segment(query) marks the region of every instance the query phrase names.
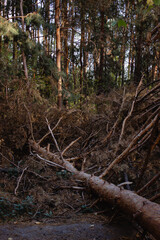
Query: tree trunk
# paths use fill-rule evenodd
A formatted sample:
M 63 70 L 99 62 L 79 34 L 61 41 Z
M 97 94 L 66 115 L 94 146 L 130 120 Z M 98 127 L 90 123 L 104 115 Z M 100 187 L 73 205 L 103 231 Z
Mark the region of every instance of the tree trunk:
M 74 87 L 74 92 L 76 89 L 76 84 L 75 69 L 75 63 L 74 48 L 74 44 L 75 30 L 73 29 L 74 27 L 74 5 L 72 0 L 71 4 L 72 4 L 71 10 L 72 16 L 72 29 L 71 44 L 71 54 L 72 68 L 72 72 Z
M 104 88 L 105 90 L 104 74 L 104 68 L 103 70 L 104 66 L 104 11 L 102 10 L 100 11 L 101 21 L 101 26 L 100 41 L 101 41 L 100 44 L 101 45 L 100 52 L 100 60 L 99 75 L 98 90 L 99 93 L 103 92 Z
M 122 76 L 121 84 L 122 86 L 124 85 L 125 73 L 125 60 L 126 50 L 127 36 L 128 30 L 126 26 L 123 30 L 123 34 L 122 47 L 122 56 L 121 60 Z M 129 3 L 130 2 L 126 3 L 125 19 L 126 23 L 128 20 L 128 13 L 129 7 Z
M 133 192 L 119 187 L 113 184 L 103 180 L 96 176 L 93 176 L 82 171 L 78 171 L 71 163 L 63 159 L 63 161 L 59 157 L 52 153 L 48 151 L 44 148 L 42 148 L 34 141 L 30 140 L 30 144 L 33 149 L 37 151 L 37 153 L 42 155 L 46 159 L 48 159 L 64 166 L 63 167 L 70 172 L 74 173 L 75 177 L 78 179 L 85 180 L 86 184 L 90 186 L 93 191 L 106 201 L 112 204 L 117 206 L 128 215 L 132 216 L 134 220 L 138 222 L 141 226 L 153 235 L 157 240 L 160 239 L 160 205 L 152 202 L 140 196 Z
M 64 36 L 63 34 L 64 40 L 64 49 L 65 53 L 64 58 L 64 67 L 66 75 L 68 78 L 69 71 L 69 67 L 68 52 L 68 14 L 67 10 L 68 12 L 67 0 L 63 0 L 64 2 L 64 31 L 63 29 Z
M 60 1 L 58 0 L 56 0 L 55 5 L 55 15 L 56 31 L 56 61 L 58 72 L 58 108 L 61 109 L 62 107 L 62 79 L 60 74 L 61 72 L 61 43 L 60 26 Z
M 80 108 L 82 104 L 83 85 L 83 60 L 84 56 L 83 55 L 84 39 L 84 14 L 83 5 L 81 8 L 81 35 L 80 50 Z
M 138 25 L 137 23 L 136 30 L 136 34 L 134 35 L 137 35 L 136 48 L 135 46 L 136 50 L 135 64 L 134 79 L 134 83 L 137 84 L 138 84 L 142 76 L 142 36 L 143 30 L 142 23 L 141 21 Z M 139 16 L 136 17 L 139 18 Z
M 22 54 L 23 64 L 25 76 L 25 77 L 28 81 L 28 72 L 26 58 L 25 53 L 23 48 L 22 50 Z M 24 33 L 24 19 L 23 15 L 24 17 L 23 10 L 23 0 L 21 0 L 20 3 L 20 10 L 22 18 L 22 30 Z

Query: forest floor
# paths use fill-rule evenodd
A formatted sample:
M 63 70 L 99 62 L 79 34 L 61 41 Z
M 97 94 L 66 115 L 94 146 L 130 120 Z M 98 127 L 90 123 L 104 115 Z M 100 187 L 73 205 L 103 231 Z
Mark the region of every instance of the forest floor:
M 132 88 L 126 93 L 122 91 L 114 91 L 106 97 L 102 96 L 97 97 L 95 105 L 95 98 L 89 103 L 84 104 L 84 110 L 71 109 L 59 111 L 56 107 L 50 106 L 45 102 L 35 101 L 35 97 L 30 99 L 21 89 L 6 101 L 5 96 L 0 106 L 0 200 L 0 239 L 30 239 L 34 240 L 63 239 L 98 239 L 154 239 L 148 235 L 143 234 L 143 230 L 131 225 L 132 220 L 126 217 L 114 206 L 109 206 L 93 193 L 83 181 L 77 180 L 73 174 L 67 171 L 63 167 L 47 161 L 37 154 L 29 145 L 29 139 L 35 139 L 45 149 L 59 157 L 58 149 L 47 127 L 50 125 L 63 157 L 72 163 L 77 169 L 96 176 L 100 175 L 128 146 L 139 133 L 154 120 L 156 115 L 159 111 L 159 92 L 154 95 L 152 90 L 141 90 L 138 98 Z M 159 158 L 160 154 L 160 126 L 157 118 L 153 127 L 144 133 L 121 160 L 104 179 L 117 185 L 130 182 L 123 187 L 135 192 L 140 189 L 156 175 L 160 170 Z M 148 199 L 154 198 L 159 204 L 159 181 L 154 181 L 151 187 L 148 187 L 140 194 Z

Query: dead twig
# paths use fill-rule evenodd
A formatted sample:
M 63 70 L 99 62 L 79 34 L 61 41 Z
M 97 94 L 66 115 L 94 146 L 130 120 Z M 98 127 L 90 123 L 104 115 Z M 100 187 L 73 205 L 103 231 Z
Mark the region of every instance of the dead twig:
M 82 138 L 80 137 L 70 143 L 62 152 L 62 157 L 64 155 L 67 150 L 68 152 L 68 149 L 72 146 L 78 141 Z
M 144 160 L 143 166 L 139 177 L 136 185 L 136 189 L 138 188 L 142 180 L 144 174 L 147 168 L 149 161 L 149 159 L 154 148 L 156 146 L 155 143 L 157 144 L 157 138 L 156 140 L 152 145 L 152 143 L 154 139 L 155 132 L 156 132 L 159 119 L 158 116 L 154 126 L 152 130 L 151 136 L 149 142 L 150 145 L 147 152 L 146 156 Z
M 150 139 L 152 130 L 151 130 L 147 132 L 144 136 L 137 144 L 138 145 L 136 145 L 128 152 L 131 153 L 136 150 L 143 146 L 146 142 Z
M 118 125 L 122 110 L 124 105 L 125 95 L 125 89 L 124 87 L 123 96 L 123 97 L 120 109 L 118 115 L 117 119 L 112 128 L 107 135 L 103 141 L 103 143 L 106 143 L 108 140 L 112 135 L 112 132 L 113 134 L 117 126 Z
M 39 145 L 50 133 L 50 131 L 44 135 L 38 142 Z M 58 121 L 57 123 L 52 130 L 52 132 L 55 130 L 63 118 L 62 116 Z
M 78 157 L 73 157 L 65 159 L 67 161 L 75 161 L 81 159 L 83 157 L 79 156 L 80 157 L 76 156 Z
M 22 173 L 18 179 L 17 185 L 14 192 L 15 194 L 16 195 L 17 195 L 17 191 L 19 187 L 21 181 L 25 171 L 27 170 L 28 166 L 27 167 L 23 169 Z
M 147 97 L 153 93 L 154 93 L 158 92 L 156 91 L 159 90 L 160 86 L 160 84 L 157 85 L 153 88 L 151 90 L 138 100 L 137 101 L 138 104 L 144 100 L 145 98 L 146 100 L 146 96 Z
M 53 139 L 57 149 L 59 153 L 60 157 L 62 161 L 63 163 L 64 161 L 64 159 L 61 151 L 59 147 L 56 139 L 51 128 L 47 118 L 46 119 L 47 125 L 50 133 Z
M 153 201 L 159 198 L 160 198 L 160 193 L 159 193 L 148 200 Z
M 155 117 L 147 127 L 139 132 L 139 134 L 135 136 L 127 148 L 112 162 L 108 167 L 100 176 L 100 178 L 102 178 L 108 174 L 109 172 L 113 167 L 113 166 L 121 161 L 126 157 L 129 152 L 141 137 L 153 127 L 157 120 L 158 116 L 157 114 Z
M 158 83 L 159 81 L 160 83 L 160 79 L 156 80 L 155 80 L 150 83 L 149 83 L 139 91 L 137 97 L 139 96 L 141 92 L 142 92 L 147 88 L 150 86 L 154 86 L 153 85 Z
M 151 186 L 154 182 L 160 178 L 160 173 L 157 174 L 146 184 L 140 189 L 137 191 L 137 195 L 138 194 L 142 193 L 145 189 Z
M 51 166 L 58 167 L 64 169 L 64 167 L 59 164 L 56 163 L 48 160 L 42 157 L 38 154 L 35 154 L 35 156 L 41 160 L 42 160 L 46 163 Z
M 129 114 L 127 115 L 123 122 L 120 136 L 119 138 L 118 145 L 118 147 L 120 143 L 124 133 L 125 126 L 127 121 L 131 116 L 133 112 L 135 104 L 137 99 L 138 93 L 139 90 L 142 85 L 143 81 L 143 75 L 140 81 L 136 90 L 135 96 L 133 101 L 132 104 Z
M 20 173 L 22 172 L 22 169 L 17 165 L 6 157 L 1 153 L 0 154 L 4 159 L 5 157 L 5 161 L 6 160 L 11 163 L 11 164 L 17 168 Z M 28 170 L 26 169 L 27 172 L 32 174 L 44 180 L 48 180 L 37 173 L 33 172 L 34 171 Z

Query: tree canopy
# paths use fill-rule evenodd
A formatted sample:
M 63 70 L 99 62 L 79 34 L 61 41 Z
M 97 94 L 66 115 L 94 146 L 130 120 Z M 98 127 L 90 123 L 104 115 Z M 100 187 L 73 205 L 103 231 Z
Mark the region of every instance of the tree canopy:
M 0 62 L 1 70 L 0 74 L 2 83 L 6 86 L 6 77 L 10 83 L 16 78 L 25 78 L 28 85 L 33 84 L 45 98 L 50 98 L 55 102 L 57 101 L 58 81 L 63 81 L 60 85 L 65 105 L 66 100 L 71 105 L 76 103 L 82 105 L 85 101 L 86 97 L 92 94 L 106 94 L 113 87 L 120 87 L 131 83 L 138 84 L 143 74 L 146 84 L 160 77 L 159 36 L 160 0 L 115 1 L 108 1 L 102 0 L 98 2 L 94 0 L 85 1 L 81 0 L 71 1 L 67 0 L 55 1 L 50 0 L 42 1 L 23 1 L 1 0 L 0 5 Z M 56 23 L 57 6 L 59 6 L 58 15 L 58 26 Z M 57 55 L 57 42 L 61 46 L 58 52 L 61 55 Z M 59 27 L 59 32 L 57 36 L 56 32 Z M 60 67 L 56 67 L 58 63 Z

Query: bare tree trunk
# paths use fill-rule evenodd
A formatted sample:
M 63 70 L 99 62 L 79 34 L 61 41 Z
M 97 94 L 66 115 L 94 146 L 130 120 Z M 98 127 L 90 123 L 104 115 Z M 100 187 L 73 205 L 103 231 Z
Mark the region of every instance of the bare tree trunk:
M 134 83 L 137 84 L 138 84 L 142 76 L 142 40 L 143 42 L 142 34 L 143 30 L 142 23 L 141 20 L 138 25 L 137 23 L 136 29 L 136 33 L 135 35 L 137 36 L 136 45 L 135 49 L 136 49 L 135 65 L 134 78 Z M 138 16 L 137 14 L 137 21 L 140 18 L 139 14 Z
M 24 69 L 25 77 L 28 81 L 28 72 L 26 58 L 24 51 L 24 49 L 22 49 L 22 55 Z M 23 15 L 24 17 L 23 10 L 23 0 L 21 0 L 20 3 L 20 10 L 22 18 L 22 30 L 24 33 L 24 19 Z
M 82 104 L 82 100 L 83 86 L 83 60 L 84 56 L 83 55 L 84 39 L 84 16 L 83 5 L 81 8 L 81 35 L 80 50 L 80 108 Z
M 30 141 L 30 146 L 45 158 L 62 165 L 70 172 L 74 173 L 75 177 L 78 179 L 85 180 L 88 187 L 88 184 L 92 189 L 95 192 L 102 198 L 106 201 L 119 207 L 123 211 L 129 215 L 133 217 L 134 220 L 138 222 L 141 226 L 149 232 L 158 240 L 160 239 L 160 205 L 152 202 L 140 196 L 133 192 L 119 187 L 113 184 L 103 180 L 96 176 L 93 176 L 82 171 L 78 171 L 71 163 L 64 159 L 60 159 L 59 157 L 55 158 L 55 154 L 48 151 L 44 148 L 41 148 L 35 141 Z
M 17 44 L 16 37 L 13 37 L 13 55 L 14 67 L 15 69 L 14 70 L 15 76 L 17 73 L 17 60 L 18 56 L 17 51 Z M 17 13 L 17 6 L 16 9 L 16 14 L 15 11 L 14 1 L 12 1 L 12 17 L 13 17 L 12 21 L 14 22 L 15 21 L 14 18 L 15 13 L 17 17 L 18 14 Z
M 100 36 L 101 34 L 100 38 L 101 42 L 100 57 L 100 63 L 99 72 L 99 76 L 98 91 L 101 93 L 103 90 L 105 86 L 104 77 L 104 68 L 103 70 L 104 66 L 104 11 L 102 10 L 100 11 L 101 19 L 101 31 Z
M 69 71 L 69 67 L 68 52 L 68 25 L 67 27 L 68 23 L 68 14 L 67 10 L 68 12 L 67 0 L 64 0 L 64 32 L 63 30 L 64 34 L 64 49 L 65 53 L 64 60 L 64 67 L 66 75 L 68 78 Z
M 62 107 L 62 79 L 60 75 L 61 71 L 61 43 L 60 26 L 60 1 L 58 0 L 56 0 L 55 5 L 55 15 L 56 31 L 56 62 L 59 76 L 58 77 L 58 108 L 61 109 Z
M 71 9 L 72 17 L 72 24 L 73 24 L 72 29 L 71 44 L 71 53 L 72 67 L 72 73 L 74 86 L 74 90 L 76 90 L 76 84 L 75 69 L 75 63 L 74 48 L 74 42 L 75 30 L 73 28 L 74 26 L 73 21 L 74 23 L 74 9 L 73 0 L 71 4 L 72 4 L 72 11 Z

